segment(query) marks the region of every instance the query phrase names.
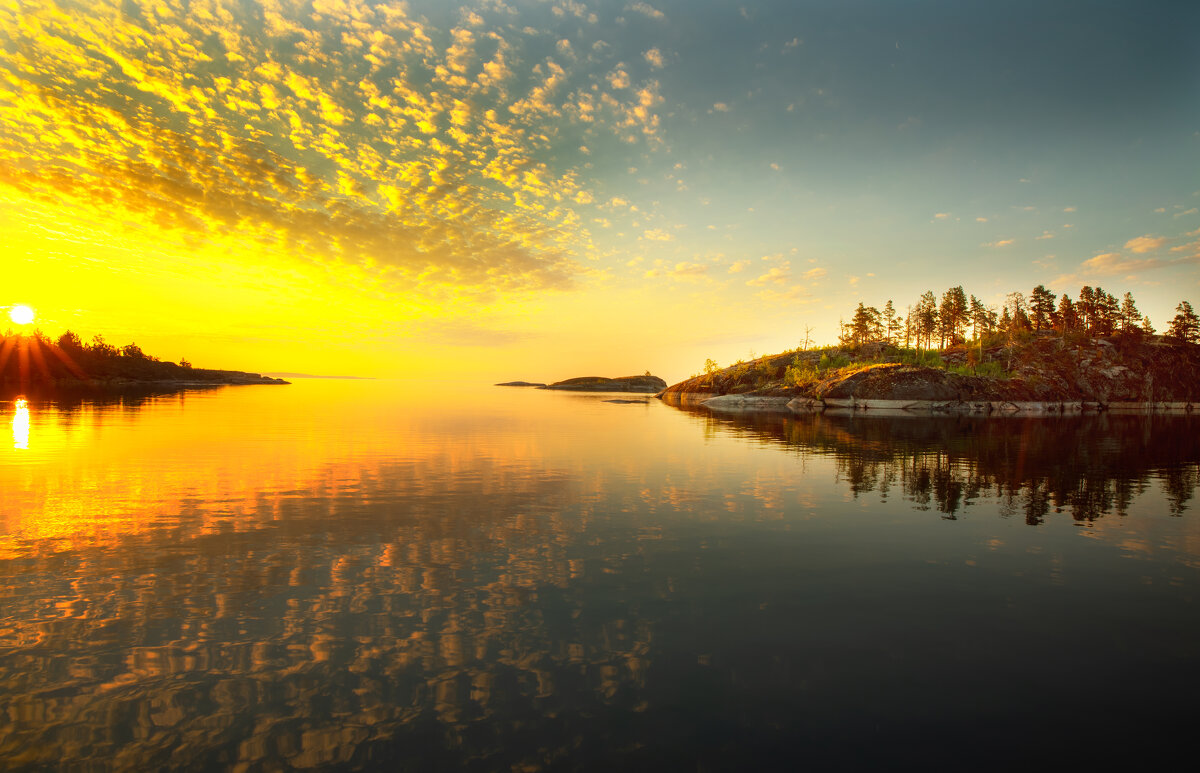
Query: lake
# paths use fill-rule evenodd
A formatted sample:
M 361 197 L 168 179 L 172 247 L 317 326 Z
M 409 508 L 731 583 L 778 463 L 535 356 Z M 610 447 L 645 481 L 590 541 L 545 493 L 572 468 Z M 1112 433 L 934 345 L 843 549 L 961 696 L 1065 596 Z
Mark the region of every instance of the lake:
M 428 383 L 304 380 L 287 387 L 238 387 L 104 403 L 0 406 L 0 768 L 106 769 L 686 770 L 939 767 L 1008 769 L 1026 764 L 1152 764 L 1191 747 L 1193 698 L 1200 683 L 1200 511 L 1200 420 L 1189 415 L 1023 418 L 713 415 L 657 402 L 612 403 L 603 395 Z

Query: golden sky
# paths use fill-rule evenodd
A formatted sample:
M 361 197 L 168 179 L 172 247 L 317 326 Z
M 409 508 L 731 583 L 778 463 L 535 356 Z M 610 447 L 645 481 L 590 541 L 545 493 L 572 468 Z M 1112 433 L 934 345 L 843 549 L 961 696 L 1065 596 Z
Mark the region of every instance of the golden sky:
M 955 54 L 929 47 L 930 18 L 882 19 L 864 30 L 820 4 L 802 13 L 786 4 L 696 9 L 683 2 L 449 2 L 144 0 L 102 1 L 0 0 L 0 257 L 5 275 L 0 307 L 29 303 L 51 336 L 67 328 L 202 366 L 385 376 L 555 379 L 652 371 L 672 381 L 691 375 L 709 355 L 720 361 L 797 346 L 807 325 L 824 342 L 857 301 L 903 307 L 923 291 L 959 283 L 991 302 L 1040 282 L 1073 294 L 1084 281 L 1133 292 L 1161 329 L 1178 299 L 1197 300 L 1200 220 L 1194 175 L 1200 125 L 1187 101 L 1187 41 L 1161 40 L 1154 56 L 1129 49 L 1082 57 L 1076 72 L 1034 47 L 1030 75 L 976 84 L 959 103 L 935 96 L 962 84 L 925 82 L 928 68 Z M 985 40 L 963 70 L 985 72 L 1005 46 Z M 1119 73 L 1176 66 L 1149 87 L 1130 87 Z M 1120 15 L 1083 24 L 1097 38 L 1129 25 Z M 1124 181 L 1120 192 L 1095 184 L 1101 171 Z M 1006 108 L 1004 121 L 978 111 L 995 102 Z M 1066 82 L 1076 90 L 1046 102 Z

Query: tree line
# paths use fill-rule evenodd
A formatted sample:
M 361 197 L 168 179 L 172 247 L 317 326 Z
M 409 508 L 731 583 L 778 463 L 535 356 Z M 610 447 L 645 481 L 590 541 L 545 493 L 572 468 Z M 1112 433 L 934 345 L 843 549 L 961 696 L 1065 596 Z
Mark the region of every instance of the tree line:
M 85 342 L 76 334 L 68 330 L 55 340 L 36 329 L 32 334 L 26 336 L 9 333 L 0 335 L 0 381 L 43 381 L 64 378 L 87 379 L 118 377 L 138 379 L 167 379 L 184 377 L 195 372 L 187 359 L 181 359 L 178 364 L 162 361 L 146 353 L 135 343 L 119 346 L 108 343 L 101 334 L 94 336 L 90 342 Z
M 1065 294 L 1059 297 L 1039 283 L 1028 296 L 1018 292 L 1009 293 L 999 310 L 966 293 L 961 285 L 947 289 L 939 300 L 932 291 L 927 291 L 901 316 L 889 298 L 882 310 L 859 303 L 849 322 L 840 321 L 839 344 L 851 347 L 877 343 L 924 349 L 941 349 L 970 340 L 982 342 L 987 336 L 1037 334 L 1051 331 L 1060 335 L 1076 334 L 1099 338 L 1116 335 L 1147 336 L 1156 334 L 1150 319 L 1139 311 L 1131 293 L 1126 292 L 1120 300 L 1100 287 L 1083 286 L 1076 300 Z M 1176 306 L 1177 314 L 1170 322 L 1164 335 L 1178 342 L 1200 343 L 1200 321 L 1188 300 Z

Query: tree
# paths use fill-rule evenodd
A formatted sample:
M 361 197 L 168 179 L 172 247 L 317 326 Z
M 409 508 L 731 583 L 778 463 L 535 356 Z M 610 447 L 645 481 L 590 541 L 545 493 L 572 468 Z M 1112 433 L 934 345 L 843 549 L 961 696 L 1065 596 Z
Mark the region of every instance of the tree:
M 93 338 L 92 344 L 88 348 L 89 352 L 97 357 L 106 358 L 115 358 L 118 354 L 116 347 L 111 345 L 106 342 L 101 334 L 97 334 Z
M 947 343 L 952 344 L 962 339 L 962 332 L 967 325 L 969 310 L 966 294 L 960 285 L 949 289 L 943 294 L 941 306 L 938 316 L 939 326 L 943 348 Z
M 1077 307 L 1072 301 L 1069 295 L 1064 293 L 1060 299 L 1056 315 L 1056 323 L 1060 333 L 1065 334 L 1078 329 L 1079 324 Z
M 1143 317 L 1142 322 L 1142 332 L 1147 336 L 1152 336 L 1155 334 L 1155 330 L 1148 315 Z
M 892 300 L 888 299 L 882 312 L 884 329 L 885 341 L 890 345 L 897 342 L 903 325 L 895 310 Z
M 852 319 L 848 326 L 849 330 L 849 335 L 847 343 L 858 346 L 878 340 L 882 337 L 883 327 L 879 310 L 874 307 L 867 307 L 860 301 Z
M 1088 333 L 1092 332 L 1093 327 L 1095 323 L 1095 305 L 1093 288 L 1085 285 L 1080 291 L 1077 307 L 1077 312 L 1080 323 L 1080 329 Z
M 914 316 L 914 331 L 917 341 L 917 348 L 921 349 L 921 342 L 923 338 L 927 348 L 931 344 L 933 335 L 936 331 L 938 326 L 938 316 L 937 301 L 932 291 L 926 291 L 920 298 L 913 312 Z
M 1055 311 L 1055 295 L 1040 284 L 1030 293 L 1029 304 L 1029 317 L 1035 332 L 1051 328 L 1051 317 Z
M 61 349 L 71 352 L 78 352 L 83 350 L 84 345 L 79 336 L 71 331 L 67 330 L 57 339 L 57 346 Z
M 1092 326 L 1092 334 L 1101 337 L 1113 334 L 1119 322 L 1120 307 L 1116 298 L 1099 287 L 1095 287 L 1093 298 L 1093 312 L 1094 322 Z
M 1031 330 L 1031 323 L 1028 315 L 1024 296 L 1018 292 L 1011 292 L 1006 297 L 1006 309 L 1009 313 L 1010 322 L 1005 332 L 1009 333 L 1010 339 L 1013 334 Z
M 1131 292 L 1125 292 L 1119 313 L 1120 327 L 1122 334 L 1134 334 L 1140 332 L 1140 325 L 1142 317 L 1136 306 Z
M 1200 321 L 1190 303 L 1184 300 L 1176 307 L 1177 315 L 1172 319 L 1166 335 L 1180 342 L 1200 343 Z

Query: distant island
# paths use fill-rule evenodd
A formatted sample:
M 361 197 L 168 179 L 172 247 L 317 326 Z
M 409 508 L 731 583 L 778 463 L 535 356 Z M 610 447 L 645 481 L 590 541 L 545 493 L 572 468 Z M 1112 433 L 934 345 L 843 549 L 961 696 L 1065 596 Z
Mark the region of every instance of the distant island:
M 654 394 L 666 389 L 667 383 L 662 379 L 647 372 L 643 375 L 611 378 L 592 376 L 573 378 L 549 384 L 535 382 L 517 381 L 499 383 L 494 386 L 517 387 L 531 387 L 548 390 L 595 392 L 625 392 Z
M 166 362 L 145 353 L 134 343 L 119 347 L 107 343 L 101 335 L 96 335 L 91 342 L 84 342 L 69 330 L 53 341 L 38 330 L 29 335 L 0 335 L 0 394 L 7 397 L 18 395 L 51 397 L 132 390 L 170 391 L 227 385 L 288 384 L 285 380 L 241 371 L 195 368 L 185 359 L 178 363 Z
M 889 300 L 883 312 L 859 303 L 850 323 L 843 323 L 839 346 L 795 350 L 722 367 L 708 359 L 704 372 L 661 391 L 658 396 L 670 404 L 702 404 L 714 410 L 782 410 L 801 412 L 826 410 L 985 413 L 1072 413 L 1103 410 L 1200 411 L 1200 321 L 1187 300 L 1180 303 L 1165 335 L 1157 335 L 1128 292 L 1121 303 L 1100 288 L 1083 287 L 1078 302 L 1065 295 L 1058 299 L 1039 284 L 1028 299 L 1018 293 L 1010 293 L 1001 315 L 958 287 L 946 291 L 939 306 L 934 294 L 926 292 L 905 318 L 896 315 Z

